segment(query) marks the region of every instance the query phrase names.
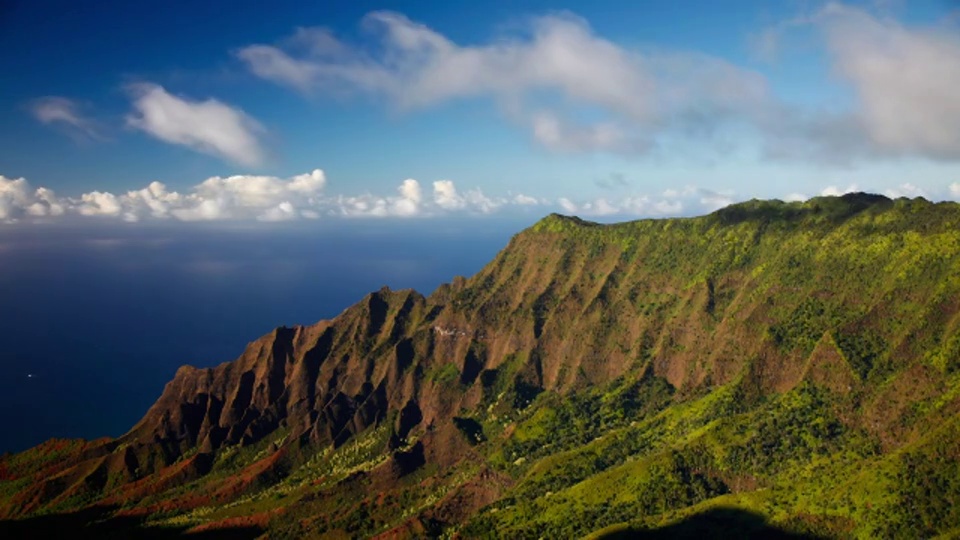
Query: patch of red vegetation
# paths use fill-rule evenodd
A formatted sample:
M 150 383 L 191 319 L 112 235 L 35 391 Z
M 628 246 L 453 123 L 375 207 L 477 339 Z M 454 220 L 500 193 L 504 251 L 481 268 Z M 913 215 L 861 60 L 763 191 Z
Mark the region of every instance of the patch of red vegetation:
M 286 448 L 281 448 L 269 456 L 251 464 L 237 474 L 230 477 L 212 496 L 219 501 L 231 500 L 246 493 L 250 487 L 262 480 L 269 480 L 273 475 L 287 453 Z
M 185 483 L 200 476 L 200 468 L 198 462 L 200 454 L 166 467 L 151 475 L 121 487 L 117 493 L 105 499 L 106 503 L 122 504 L 133 501 L 137 501 L 147 496 L 159 494 L 178 485 Z
M 99 441 L 88 442 L 78 439 L 51 439 L 28 451 L 31 459 L 27 463 L 27 467 L 35 468 L 34 482 L 41 482 L 72 467 L 80 460 L 84 451 L 103 442 Z
M 421 538 L 427 536 L 428 531 L 419 517 L 414 517 L 407 520 L 393 528 L 373 536 L 371 540 L 405 540 L 411 538 Z
M 135 508 L 130 508 L 117 510 L 114 514 L 115 517 L 142 518 L 144 518 L 148 516 L 152 513 L 151 509 L 143 507 L 137 507 Z
M 181 512 L 209 505 L 213 502 L 209 496 L 199 495 L 184 495 L 186 496 L 176 498 L 158 503 L 151 508 L 155 511 L 164 512 Z
M 0 481 L 10 481 L 16 479 L 16 475 L 13 474 L 5 463 L 0 463 Z
M 192 534 L 241 528 L 257 528 L 262 530 L 266 528 L 273 517 L 283 512 L 283 508 L 245 516 L 232 517 L 206 523 L 192 527 L 185 532 L 186 535 Z

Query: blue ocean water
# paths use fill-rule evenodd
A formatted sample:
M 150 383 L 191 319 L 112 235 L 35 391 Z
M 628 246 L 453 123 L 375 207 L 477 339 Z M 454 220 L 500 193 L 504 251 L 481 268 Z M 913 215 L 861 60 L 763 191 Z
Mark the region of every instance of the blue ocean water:
M 4 411 L 0 435 L 0 452 L 21 450 L 52 437 L 84 437 L 118 436 L 131 427 L 145 412 L 180 365 L 211 366 L 235 358 L 249 342 L 281 325 L 307 324 L 333 316 L 384 284 L 392 288 L 414 288 L 425 294 L 457 275 L 472 275 L 505 246 L 511 236 L 535 220 L 531 218 L 506 221 L 487 219 L 384 221 L 343 220 L 292 226 L 125 225 L 0 227 L 0 411 Z

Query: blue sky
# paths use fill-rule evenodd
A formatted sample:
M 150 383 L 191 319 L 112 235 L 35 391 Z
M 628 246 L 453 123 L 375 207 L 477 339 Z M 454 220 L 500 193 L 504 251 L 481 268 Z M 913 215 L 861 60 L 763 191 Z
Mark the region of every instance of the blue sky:
M 0 222 L 28 223 L 72 219 L 262 220 L 564 212 L 598 216 L 689 215 L 753 197 L 800 198 L 855 189 L 936 199 L 960 197 L 960 54 L 959 4 L 944 0 L 847 3 L 791 2 L 652 2 L 168 2 L 163 7 L 113 0 L 94 3 L 13 0 L 0 6 L 0 69 L 5 74 L 0 99 Z

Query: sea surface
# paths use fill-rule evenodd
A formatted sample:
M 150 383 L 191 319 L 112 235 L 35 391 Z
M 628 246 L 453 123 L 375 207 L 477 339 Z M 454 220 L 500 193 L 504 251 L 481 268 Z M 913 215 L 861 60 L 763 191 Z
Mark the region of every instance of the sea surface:
M 507 244 L 511 236 L 536 220 L 535 216 L 504 221 L 487 218 L 410 220 L 341 220 L 292 225 L 260 224 L 241 226 L 193 224 L 146 225 L 109 223 L 94 225 L 0 225 L 0 453 L 25 449 L 52 437 L 87 438 L 122 435 L 145 413 L 181 364 L 210 367 L 238 357 L 247 343 L 281 325 L 308 324 L 334 316 L 379 287 L 413 288 L 425 294 L 457 275 L 473 275 Z

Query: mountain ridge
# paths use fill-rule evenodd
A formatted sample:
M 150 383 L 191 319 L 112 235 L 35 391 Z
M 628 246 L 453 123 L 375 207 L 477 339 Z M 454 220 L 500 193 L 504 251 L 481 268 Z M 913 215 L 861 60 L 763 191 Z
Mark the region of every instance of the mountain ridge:
M 881 460 L 923 442 L 933 428 L 952 430 L 960 410 L 960 295 L 960 205 L 860 194 L 797 202 L 749 200 L 697 218 L 635 221 L 606 225 L 552 213 L 513 237 L 498 256 L 472 278 L 457 278 L 425 297 L 411 290 L 373 292 L 331 320 L 276 330 L 250 343 L 239 359 L 210 368 L 182 367 L 141 421 L 119 439 L 67 444 L 59 452 L 67 466 L 50 465 L 41 447 L 0 461 L 9 478 L 0 494 L 0 515 L 17 518 L 106 504 L 143 517 L 150 527 L 183 523 L 200 529 L 247 521 L 280 537 L 287 532 L 414 535 L 456 531 L 465 536 L 586 533 L 629 520 L 628 510 L 596 513 L 592 508 L 655 508 L 641 528 L 680 517 L 685 510 L 733 495 L 752 511 L 763 486 L 773 486 L 798 470 L 776 467 L 753 443 L 778 455 L 797 455 L 803 469 L 842 451 Z M 846 504 L 848 519 L 817 508 L 811 525 L 795 504 L 781 521 L 789 530 L 834 535 L 883 531 L 889 523 L 869 512 L 864 518 Z M 641 489 L 634 499 L 612 490 L 597 478 L 618 474 Z M 651 474 L 678 487 L 651 500 Z M 589 484 L 619 502 L 604 506 L 581 490 Z M 256 505 L 264 493 L 296 499 L 292 502 Z M 784 444 L 773 436 L 792 429 L 799 434 Z M 353 502 L 341 508 L 330 502 L 346 493 Z M 602 464 L 582 462 L 599 447 Z M 398 501 L 376 503 L 377 489 Z M 650 442 L 645 447 L 626 439 L 630 433 Z M 249 512 L 213 520 L 240 506 Z M 956 527 L 956 512 L 938 514 Z M 948 436 L 946 453 L 960 453 Z M 181 485 L 195 486 L 191 495 L 178 491 Z M 265 505 L 274 513 L 250 512 Z

